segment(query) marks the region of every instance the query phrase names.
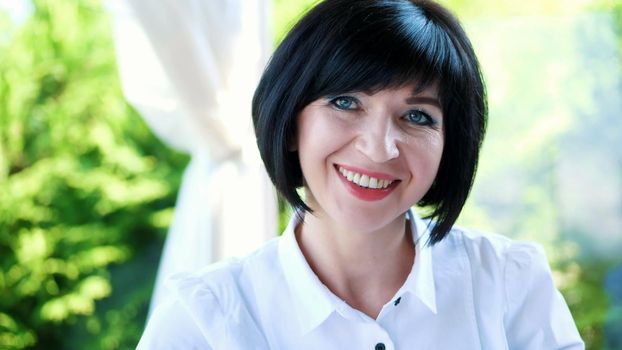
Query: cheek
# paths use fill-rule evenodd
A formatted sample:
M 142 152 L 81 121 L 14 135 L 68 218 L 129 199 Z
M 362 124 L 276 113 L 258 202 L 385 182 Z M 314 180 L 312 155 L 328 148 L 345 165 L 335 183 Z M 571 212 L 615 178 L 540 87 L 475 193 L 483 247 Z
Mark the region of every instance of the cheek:
M 431 184 L 436 176 L 442 155 L 444 146 L 444 140 L 441 133 L 426 133 L 426 134 L 412 140 L 408 143 L 407 157 L 412 172 L 419 178 L 418 180 L 427 184 Z
M 444 139 L 441 133 L 437 133 L 428 136 L 425 146 L 425 151 L 429 156 L 431 161 L 436 162 L 437 168 L 441 158 L 443 152 L 444 144 Z
M 297 147 L 301 161 L 304 159 L 319 158 L 326 157 L 342 148 L 351 138 L 351 129 L 341 123 L 339 119 L 333 116 L 317 113 L 302 113 L 298 121 Z

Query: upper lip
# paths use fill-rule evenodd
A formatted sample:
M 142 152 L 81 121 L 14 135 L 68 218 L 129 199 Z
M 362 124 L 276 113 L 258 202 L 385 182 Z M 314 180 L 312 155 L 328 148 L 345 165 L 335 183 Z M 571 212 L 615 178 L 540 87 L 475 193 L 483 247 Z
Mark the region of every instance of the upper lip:
M 386 180 L 395 181 L 400 179 L 396 177 L 386 173 L 375 171 L 369 170 L 362 168 L 354 166 L 347 165 L 335 163 L 336 167 L 341 167 L 345 169 L 353 172 L 383 180 Z

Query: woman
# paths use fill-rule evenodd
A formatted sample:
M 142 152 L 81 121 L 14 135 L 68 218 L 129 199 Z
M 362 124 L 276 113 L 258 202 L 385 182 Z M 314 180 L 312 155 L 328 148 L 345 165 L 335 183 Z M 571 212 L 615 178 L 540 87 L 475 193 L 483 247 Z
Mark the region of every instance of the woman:
M 546 259 L 538 246 L 453 227 L 471 188 L 486 122 L 485 91 L 475 53 L 457 20 L 437 3 L 419 0 L 328 0 L 320 3 L 298 22 L 276 50 L 256 90 L 252 113 L 260 153 L 275 187 L 297 211 L 285 232 L 250 256 L 213 265 L 202 271 L 177 276 L 169 284 L 178 296 L 155 311 L 138 346 L 142 349 L 529 349 L 583 349 L 583 345 L 564 300 L 554 286 Z M 414 204 L 429 209 L 429 217 L 423 221 L 410 210 Z M 304 188 L 304 200 L 299 196 L 298 188 Z

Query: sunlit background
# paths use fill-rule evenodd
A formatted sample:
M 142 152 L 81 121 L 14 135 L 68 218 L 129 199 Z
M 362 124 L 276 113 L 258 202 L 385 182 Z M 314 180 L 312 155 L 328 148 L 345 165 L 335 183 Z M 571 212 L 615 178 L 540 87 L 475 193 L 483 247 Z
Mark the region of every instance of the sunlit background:
M 100 0 L 0 0 L 0 349 L 134 349 L 144 326 L 162 245 L 173 216 L 176 197 L 189 156 L 169 148 L 156 138 L 140 116 L 125 102 L 120 88 L 109 15 Z M 462 19 L 480 58 L 488 88 L 490 110 L 489 127 L 473 192 L 459 224 L 516 238 L 537 241 L 545 247 L 557 284 L 566 298 L 588 349 L 622 349 L 622 0 L 447 0 L 441 1 Z M 290 26 L 313 1 L 275 0 L 272 7 L 274 43 L 278 42 Z M 281 223 L 288 212 L 281 206 Z

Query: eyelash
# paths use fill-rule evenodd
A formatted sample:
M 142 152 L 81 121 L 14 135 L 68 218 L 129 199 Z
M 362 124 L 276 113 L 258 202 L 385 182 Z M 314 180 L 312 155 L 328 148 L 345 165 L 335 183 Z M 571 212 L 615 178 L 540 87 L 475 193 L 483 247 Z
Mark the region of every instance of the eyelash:
M 417 125 L 430 126 L 434 126 L 437 124 L 436 120 L 427 113 L 421 110 L 414 109 L 407 112 L 405 116 L 402 118 L 406 119 L 413 113 L 415 113 L 420 116 L 424 118 L 424 122 L 416 122 L 408 120 L 406 121 L 408 122 Z
M 341 110 L 348 111 L 352 111 L 358 109 L 359 102 L 356 98 L 349 96 L 336 96 L 338 97 L 330 98 L 330 99 L 329 103 L 336 108 Z M 339 105 L 339 101 L 347 101 L 357 106 L 357 108 L 351 108 L 343 107 Z
M 415 109 L 411 109 L 401 118 L 410 124 L 424 126 L 436 126 L 437 123 L 436 120 L 423 110 Z M 355 111 L 359 108 L 360 102 L 356 98 L 349 96 L 337 96 L 329 99 L 329 103 L 335 108 L 345 111 Z M 424 118 L 424 120 L 418 122 L 409 120 L 409 116 L 413 114 L 417 114 L 419 116 Z M 339 102 L 348 102 L 350 107 L 344 106 Z M 355 107 L 351 108 L 353 104 Z

